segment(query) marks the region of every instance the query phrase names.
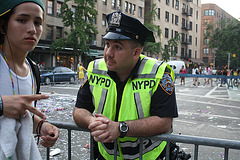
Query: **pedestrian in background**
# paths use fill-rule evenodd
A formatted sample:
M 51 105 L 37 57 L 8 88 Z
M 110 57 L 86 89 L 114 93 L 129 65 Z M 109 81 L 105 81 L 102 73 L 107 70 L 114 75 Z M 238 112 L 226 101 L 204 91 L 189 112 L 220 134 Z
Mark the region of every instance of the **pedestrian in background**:
M 117 140 L 118 153 L 117 154 L 117 159 L 139 159 L 139 153 L 140 141 L 138 137 L 146 137 L 164 133 L 170 132 L 172 124 L 173 118 L 178 116 L 174 86 L 174 73 L 170 66 L 163 62 L 145 56 L 141 54 L 145 42 L 155 42 L 153 32 L 148 29 L 138 20 L 128 16 L 119 11 L 107 15 L 108 28 L 103 38 L 105 40 L 104 55 L 104 59 L 99 59 L 92 62 L 88 65 L 88 80 L 79 90 L 75 107 L 73 114 L 75 122 L 81 127 L 90 129 L 94 140 L 98 142 L 98 152 L 99 150 L 98 160 L 110 160 L 114 159 L 114 140 Z M 166 145 L 166 141 L 158 141 L 145 138 L 143 145 L 143 159 L 155 159 L 166 156 L 163 151 Z
M 199 74 L 199 70 L 196 64 L 195 66 L 194 64 L 194 68 L 192 70 L 192 74 L 194 75 L 198 75 Z M 198 77 L 194 77 L 194 81 L 193 84 L 194 86 L 198 86 L 199 84 Z
M 186 68 L 185 70 L 184 65 L 182 65 L 182 67 L 179 72 L 182 74 L 186 74 Z M 183 85 L 185 85 L 185 77 L 183 76 L 181 76 L 181 86 L 183 82 Z
M 85 78 L 85 76 L 84 71 L 88 71 L 83 67 L 83 64 L 81 62 L 79 63 L 80 65 L 78 69 L 78 78 L 80 81 L 81 86 L 82 85 Z
M 45 121 L 46 116 L 35 108 L 34 107 L 34 101 L 47 98 L 50 96 L 44 95 L 35 95 L 36 91 L 36 80 L 33 74 L 33 68 L 31 68 L 30 63 L 26 58 L 29 51 L 32 51 L 37 44 L 43 31 L 42 26 L 44 18 L 44 6 L 41 0 L 1 0 L 0 11 L 0 89 L 0 136 L 0 159 L 23 160 L 42 159 L 35 141 L 33 134 L 33 132 L 37 134 L 37 137 L 42 139 L 41 144 L 46 147 L 50 147 L 54 145 L 59 135 L 59 131 L 58 128 Z
M 212 71 L 213 69 L 211 65 L 208 69 L 207 67 L 206 74 L 207 75 L 212 75 Z M 209 77 L 204 83 L 203 85 L 204 87 L 207 82 L 209 85 L 209 79 L 211 82 L 211 87 L 213 87 L 213 81 L 211 77 Z

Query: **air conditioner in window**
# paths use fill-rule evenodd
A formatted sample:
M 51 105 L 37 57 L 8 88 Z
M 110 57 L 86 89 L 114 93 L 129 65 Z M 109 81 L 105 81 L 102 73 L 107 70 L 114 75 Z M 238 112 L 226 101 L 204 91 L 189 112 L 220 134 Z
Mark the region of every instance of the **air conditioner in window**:
M 92 45 L 97 46 L 97 41 L 95 39 L 92 43 Z

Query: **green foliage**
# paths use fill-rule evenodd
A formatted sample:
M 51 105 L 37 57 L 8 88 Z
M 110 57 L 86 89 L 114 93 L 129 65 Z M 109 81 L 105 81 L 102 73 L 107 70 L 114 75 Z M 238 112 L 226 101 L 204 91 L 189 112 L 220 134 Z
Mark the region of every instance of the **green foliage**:
M 157 14 L 157 6 L 154 2 L 150 11 L 146 13 L 145 18 L 145 23 L 144 25 L 148 28 L 153 31 L 155 38 L 159 38 L 160 40 L 159 42 L 154 42 L 156 43 L 151 42 L 147 42 L 144 48 L 144 51 L 150 53 L 150 55 L 161 55 L 163 60 L 168 60 L 170 56 L 170 55 L 175 56 L 176 56 L 176 54 L 174 50 L 174 48 L 178 46 L 178 44 L 180 41 L 180 36 L 179 34 L 175 37 L 169 40 L 168 43 L 167 48 L 165 49 L 163 49 L 161 41 L 161 38 L 162 32 L 160 26 L 155 25 L 153 24 L 156 18 Z
M 231 53 L 231 55 L 236 54 L 236 58 L 231 56 L 231 68 L 235 68 L 239 66 L 240 66 L 240 22 L 236 20 L 233 20 L 228 19 L 217 22 L 216 24 L 214 24 L 208 25 L 207 32 L 205 36 L 205 38 L 209 38 L 210 39 L 209 43 L 209 47 L 212 48 L 216 48 L 216 55 L 215 53 L 216 59 L 216 66 L 223 66 L 227 64 L 228 57 L 228 53 Z
M 64 32 L 65 36 L 62 38 L 58 39 L 54 42 L 53 42 L 51 46 L 51 50 L 52 52 L 56 50 L 64 49 L 66 47 L 73 48 L 74 53 L 77 55 L 89 50 L 89 45 L 93 40 L 94 36 L 98 33 L 97 29 L 94 26 L 94 19 L 96 18 L 97 12 L 94 7 L 94 3 L 93 0 L 74 0 L 75 4 L 76 2 L 76 7 L 75 14 L 72 10 L 72 6 L 68 6 L 68 2 L 71 0 L 65 0 L 62 6 L 62 10 L 61 17 L 65 27 L 70 30 Z

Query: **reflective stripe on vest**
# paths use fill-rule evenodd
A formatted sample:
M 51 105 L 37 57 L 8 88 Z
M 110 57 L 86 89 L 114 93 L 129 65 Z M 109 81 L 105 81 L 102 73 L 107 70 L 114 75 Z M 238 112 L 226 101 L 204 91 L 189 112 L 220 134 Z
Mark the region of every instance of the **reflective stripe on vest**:
M 124 88 L 123 95 L 128 95 L 122 97 L 119 113 L 118 121 L 123 121 L 139 119 L 150 116 L 150 103 L 152 95 L 156 90 L 159 82 L 163 75 L 167 64 L 141 55 L 141 62 L 138 70 L 137 75 L 133 80 L 129 79 Z M 110 119 L 114 121 L 116 113 L 117 91 L 115 82 L 111 79 L 107 73 L 107 68 L 105 63 L 103 59 L 99 59 L 92 62 L 88 66 L 90 90 L 93 95 L 93 103 L 95 106 L 95 112 L 100 113 L 106 116 Z M 118 152 L 117 150 L 118 159 L 135 159 L 139 158 L 139 153 L 140 139 L 133 137 L 127 137 L 123 138 L 118 138 Z M 147 159 L 159 156 L 166 144 L 166 142 L 157 141 L 143 138 L 143 158 Z M 114 152 L 114 148 L 113 144 L 108 143 L 104 144 L 99 143 L 99 150 L 102 155 L 106 159 L 113 159 Z M 106 84 L 106 81 L 109 81 L 109 85 Z M 124 116 L 127 112 L 128 116 Z

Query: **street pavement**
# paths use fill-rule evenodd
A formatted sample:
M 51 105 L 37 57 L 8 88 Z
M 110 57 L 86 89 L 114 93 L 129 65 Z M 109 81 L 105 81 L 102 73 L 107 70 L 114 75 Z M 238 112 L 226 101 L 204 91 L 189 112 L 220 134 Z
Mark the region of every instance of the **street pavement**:
M 203 86 L 204 81 L 203 77 L 199 79 L 201 85 L 197 86 L 193 86 L 193 78 L 186 78 L 185 86 L 180 84 L 180 80 L 178 77 L 175 82 L 175 87 L 177 103 L 178 107 L 179 117 L 174 119 L 173 126 L 174 134 L 197 136 L 234 140 L 240 140 L 240 88 L 232 87 L 228 88 L 225 83 L 222 88 L 221 85 L 214 80 L 212 88 L 209 83 Z M 73 122 L 72 113 L 76 100 L 77 93 L 80 86 L 80 84 L 55 84 L 54 86 L 50 85 L 41 85 L 41 93 L 51 94 L 49 100 L 42 100 L 38 102 L 38 109 L 45 113 L 48 117 L 48 120 L 54 121 Z M 89 159 L 89 133 L 76 131 L 72 131 L 72 160 L 84 160 Z M 224 158 L 224 149 L 212 147 L 200 146 L 198 156 L 200 160 L 219 160 Z M 56 144 L 52 149 L 61 148 L 61 153 L 49 159 L 67 159 L 67 131 L 61 129 L 60 137 Z M 194 157 L 194 145 L 188 144 L 182 144 L 178 143 L 182 150 L 190 154 Z M 230 150 L 229 155 L 229 160 L 238 160 L 240 156 L 240 150 Z M 40 146 L 39 147 L 44 160 L 45 159 L 46 149 Z

